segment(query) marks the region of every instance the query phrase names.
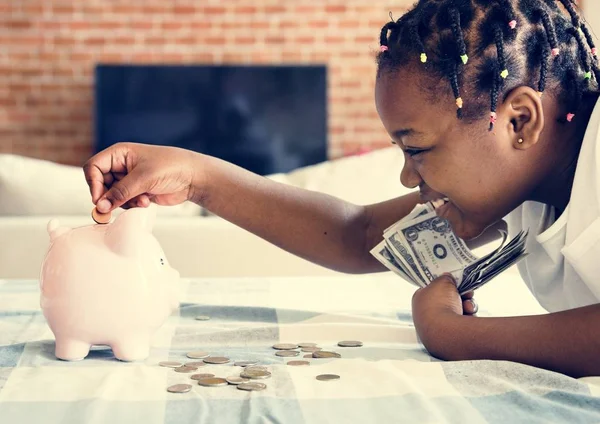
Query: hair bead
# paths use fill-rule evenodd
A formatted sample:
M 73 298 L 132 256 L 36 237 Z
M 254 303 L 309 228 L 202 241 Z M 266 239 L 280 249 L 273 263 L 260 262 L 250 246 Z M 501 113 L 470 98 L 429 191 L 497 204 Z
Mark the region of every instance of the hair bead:
M 552 56 L 556 57 L 557 56 L 560 54 L 560 49 L 558 48 L 552 48 L 551 51 Z
M 465 54 L 460 56 L 461 59 L 463 64 L 466 65 L 468 62 L 468 55 Z
M 420 55 L 420 60 L 422 63 L 426 63 L 428 58 L 426 53 L 424 52 L 423 51 Z
M 461 97 L 457 97 L 459 98 L 456 98 L 456 105 L 458 109 L 462 109 L 463 107 L 463 99 Z
M 508 24 L 510 29 L 514 29 L 513 30 L 517 27 L 517 21 L 515 20 L 511 20 Z
M 573 113 L 568 113 L 566 116 L 567 123 L 568 122 L 572 122 L 572 121 L 575 116 L 575 114 Z
M 500 74 L 501 78 L 506 79 L 509 75 L 509 73 L 508 69 L 504 69 Z
M 389 50 L 388 46 L 384 45 L 381 45 L 380 48 L 380 52 L 384 52 Z

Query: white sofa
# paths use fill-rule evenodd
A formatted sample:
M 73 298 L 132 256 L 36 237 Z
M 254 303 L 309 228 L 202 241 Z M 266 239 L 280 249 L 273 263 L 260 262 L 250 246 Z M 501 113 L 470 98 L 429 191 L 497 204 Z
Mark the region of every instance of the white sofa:
M 64 225 L 75 227 L 93 224 L 90 213 L 93 206 L 81 169 L 14 155 L 0 155 L 0 278 L 37 278 L 42 260 L 48 246 L 47 222 L 55 217 Z M 190 203 L 172 207 L 160 207 L 154 232 L 174 268 L 178 269 L 183 277 L 216 277 L 331 275 L 336 273 L 290 254 L 242 229 L 214 216 L 203 216 L 201 208 Z M 290 173 L 268 176 L 276 181 L 330 194 L 358 204 L 374 203 L 401 195 L 410 191 L 400 185 L 399 176 L 403 161 L 399 148 L 391 147 L 362 155 L 345 158 L 299 169 Z

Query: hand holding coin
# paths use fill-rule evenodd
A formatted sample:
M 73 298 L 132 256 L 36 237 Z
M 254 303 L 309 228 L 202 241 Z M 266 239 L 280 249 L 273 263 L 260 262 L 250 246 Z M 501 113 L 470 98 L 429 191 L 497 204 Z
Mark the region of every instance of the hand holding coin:
M 94 208 L 92 211 L 91 215 L 93 220 L 98 224 L 107 224 L 110 222 L 111 218 L 111 214 L 110 212 L 106 213 L 101 213 L 96 209 L 98 208 Z

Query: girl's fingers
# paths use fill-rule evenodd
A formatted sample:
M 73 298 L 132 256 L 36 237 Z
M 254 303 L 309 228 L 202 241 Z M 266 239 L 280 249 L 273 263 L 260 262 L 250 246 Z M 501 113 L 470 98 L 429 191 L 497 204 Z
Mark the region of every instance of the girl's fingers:
M 462 303 L 463 307 L 463 314 L 468 315 L 475 315 L 478 311 L 478 306 L 476 302 L 472 299 L 466 299 L 465 301 L 464 299 Z

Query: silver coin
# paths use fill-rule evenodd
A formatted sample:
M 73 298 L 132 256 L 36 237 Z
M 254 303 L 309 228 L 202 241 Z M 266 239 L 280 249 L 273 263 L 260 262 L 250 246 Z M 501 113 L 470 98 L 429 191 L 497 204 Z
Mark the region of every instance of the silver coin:
M 294 366 L 301 366 L 310 365 L 310 362 L 308 361 L 298 360 L 295 360 L 287 362 L 287 365 Z
M 201 315 L 200 316 L 196 316 L 195 319 L 201 321 L 205 321 L 210 320 L 210 317 L 209 316 Z
M 195 374 L 191 376 L 191 379 L 195 380 L 199 380 L 205 378 L 209 378 L 214 377 L 214 374 L 206 373 L 201 373 L 199 374 Z
M 257 365 L 258 361 L 237 361 L 233 364 L 236 366 L 245 367 Z
M 249 382 L 251 380 L 249 379 L 239 377 L 231 376 L 229 377 L 226 378 L 226 379 L 229 384 L 236 385 Z
M 340 375 L 328 374 L 317 375 L 316 379 L 320 381 L 331 381 L 340 379 Z
M 339 353 L 327 351 L 317 351 L 312 354 L 313 358 L 341 358 L 341 356 Z
M 266 379 L 271 377 L 271 373 L 269 371 L 261 370 L 251 370 L 245 369 L 240 375 L 240 377 L 244 378 L 253 379 Z
M 238 385 L 237 387 L 239 390 L 250 391 L 260 391 L 266 389 L 267 386 L 265 384 L 256 382 L 250 382 L 248 383 L 243 383 Z
M 338 344 L 338 346 L 343 347 L 361 347 L 363 346 L 363 342 L 359 341 L 340 341 Z
M 281 344 L 276 344 L 272 346 L 274 349 L 279 350 L 290 350 L 297 349 L 298 347 L 298 345 L 286 343 L 279 343 Z
M 208 378 L 205 378 L 198 380 L 198 384 L 202 386 L 211 387 L 227 386 L 228 385 L 227 380 L 226 380 L 222 378 L 217 378 L 212 377 Z
M 318 347 L 305 347 L 301 349 L 303 353 L 304 352 L 313 352 L 322 350 L 322 348 Z
M 200 361 L 196 361 L 192 362 L 188 362 L 184 365 L 186 366 L 199 368 L 200 367 L 206 366 L 206 364 L 204 362 Z
M 294 357 L 299 355 L 299 352 L 295 351 L 285 350 L 280 350 L 275 353 L 276 356 L 283 357 Z
M 188 384 L 176 384 L 167 388 L 167 391 L 171 393 L 185 393 L 189 392 L 192 388 L 192 386 Z
M 163 361 L 158 363 L 158 365 L 162 367 L 175 368 L 179 367 L 183 365 L 181 362 L 173 361 Z
M 198 369 L 195 367 L 184 366 L 186 365 L 182 366 L 181 366 L 174 369 L 175 372 L 182 373 L 190 373 L 195 371 Z
M 298 343 L 298 347 L 303 348 L 308 348 L 315 347 L 318 345 L 315 343 L 310 342 L 312 343 Z
M 189 352 L 185 355 L 189 358 L 194 359 L 203 359 L 209 357 L 210 355 L 209 353 L 201 351 L 191 351 L 193 352 Z
M 204 362 L 210 364 L 225 364 L 230 362 L 230 359 L 225 357 L 207 357 L 203 359 Z

